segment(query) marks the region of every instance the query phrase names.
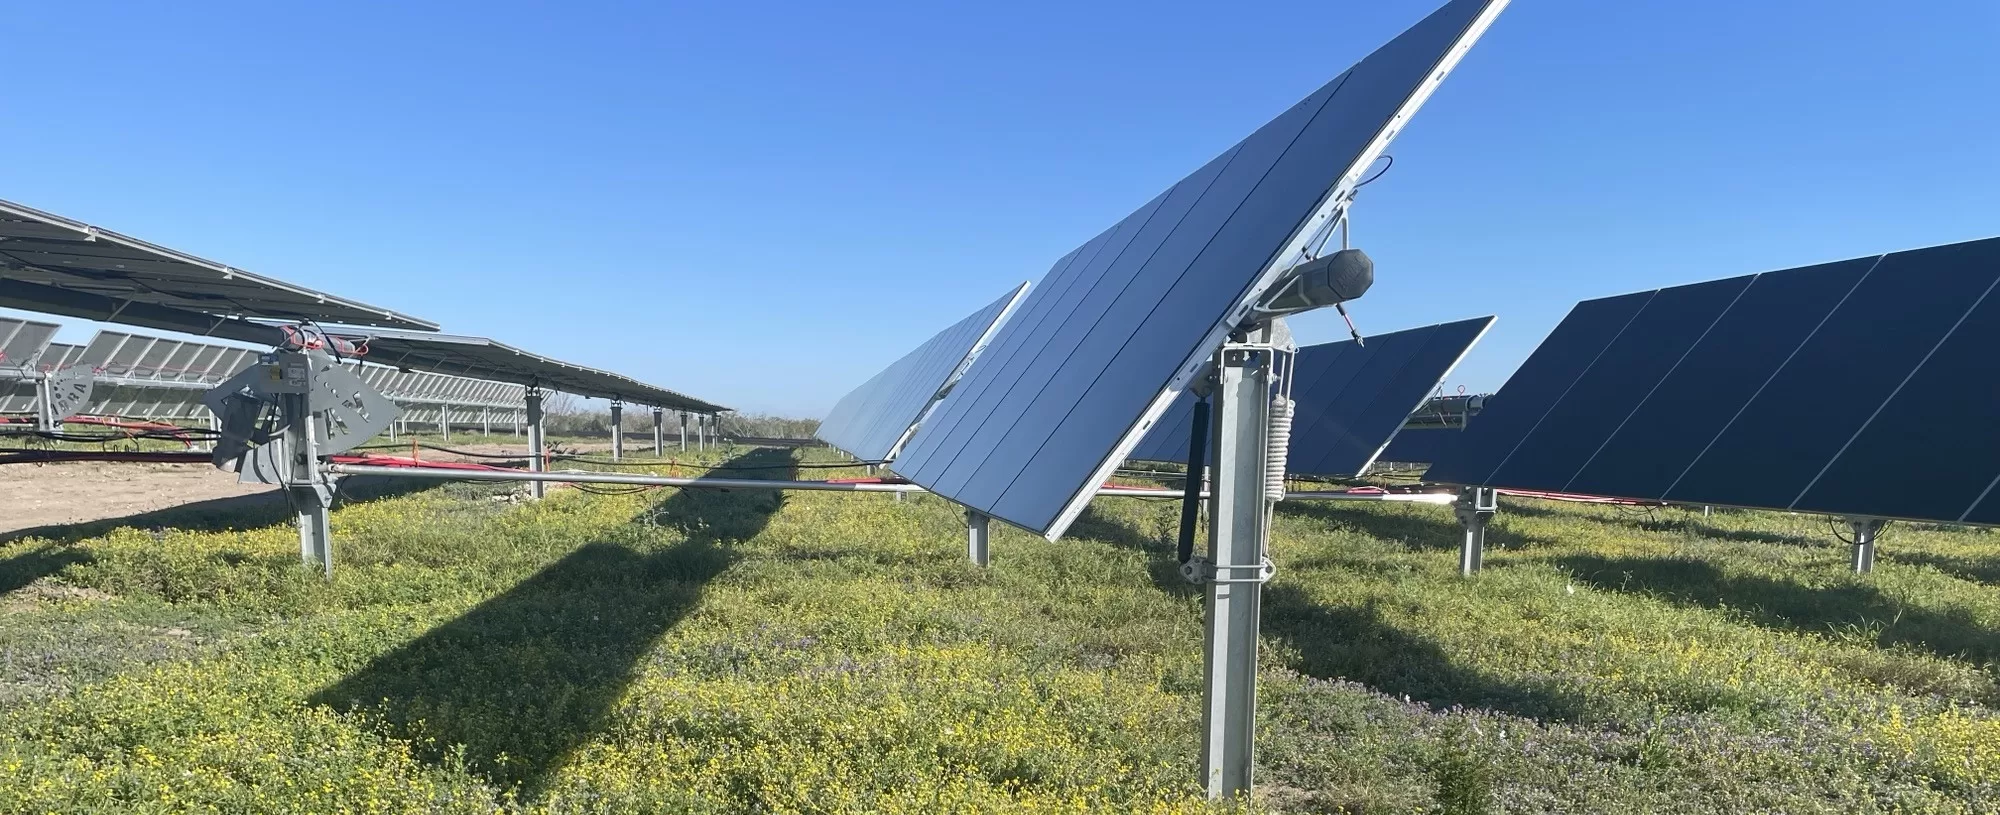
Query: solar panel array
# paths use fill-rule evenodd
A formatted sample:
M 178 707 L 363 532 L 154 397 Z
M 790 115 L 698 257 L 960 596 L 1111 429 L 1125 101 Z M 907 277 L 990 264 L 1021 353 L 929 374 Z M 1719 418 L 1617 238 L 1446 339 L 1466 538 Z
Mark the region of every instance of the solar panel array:
M 1351 340 L 1299 348 L 1292 367 L 1292 396 L 1295 406 L 1287 463 L 1288 473 L 1349 477 L 1364 474 L 1376 456 L 1494 322 L 1491 316 L 1377 335 L 1361 343 Z M 1128 457 L 1135 460 L 1186 461 L 1195 399 L 1190 391 L 1181 395 Z
M 367 345 L 366 360 L 405 369 L 458 375 L 550 389 L 579 395 L 708 415 L 728 412 L 728 408 L 620 375 L 571 363 L 529 352 L 483 337 L 401 331 L 334 328 L 329 332 Z
M 899 455 L 897 473 L 973 509 L 1055 539 L 1073 521 L 1104 476 L 1114 468 L 1265 290 L 1331 228 L 1338 204 L 1504 3 L 1488 0 L 1454 0 L 1110 228 L 1060 259 Z
M 1579 304 L 1486 405 L 1453 454 L 1432 466 L 1430 480 L 1654 500 L 1915 520 L 2000 524 L 2000 440 L 1989 419 L 2000 394 L 2000 295 L 2000 238 L 1907 251 L 1593 300 Z
M 0 271 L 7 280 L 222 316 L 297 319 L 435 330 L 436 324 L 396 312 L 271 279 L 12 202 L 0 201 Z
M 59 328 L 56 324 L 7 318 L 0 318 L 0 368 L 19 370 L 32 369 Z
M 892 458 L 898 448 L 923 418 L 940 392 L 951 386 L 1008 316 L 1030 285 L 1024 282 L 991 303 L 940 332 L 842 398 L 818 426 L 816 437 L 863 461 L 884 461 Z

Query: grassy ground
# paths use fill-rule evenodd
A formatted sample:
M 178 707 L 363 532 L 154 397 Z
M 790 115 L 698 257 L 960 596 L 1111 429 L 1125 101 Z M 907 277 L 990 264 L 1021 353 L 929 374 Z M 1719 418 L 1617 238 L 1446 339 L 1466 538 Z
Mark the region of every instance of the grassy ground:
M 332 812 L 707 812 L 1204 811 L 1192 783 L 1199 709 L 1201 601 L 1169 563 L 1174 504 L 1102 498 L 1060 544 L 996 527 L 991 570 L 964 564 L 961 514 L 942 499 L 820 493 L 665 491 L 519 502 L 503 488 L 403 485 L 335 512 L 339 572 L 330 583 L 304 572 L 284 518 L 156 514 L 131 523 L 0 543 L 0 812 L 265 811 Z M 1892 527 L 1876 575 L 1856 578 L 1820 520 L 1772 514 L 1630 513 L 1612 508 L 1509 501 L 1494 527 L 1487 572 L 1467 582 L 1454 574 L 1456 528 L 1445 509 L 1423 506 L 1284 504 L 1273 543 L 1280 576 L 1267 588 L 1257 809 L 1292 812 L 1990 812 L 2000 808 L 2000 723 L 1994 664 L 2000 645 L 2000 534 Z M 736 450 L 742 470 L 786 478 L 793 453 Z

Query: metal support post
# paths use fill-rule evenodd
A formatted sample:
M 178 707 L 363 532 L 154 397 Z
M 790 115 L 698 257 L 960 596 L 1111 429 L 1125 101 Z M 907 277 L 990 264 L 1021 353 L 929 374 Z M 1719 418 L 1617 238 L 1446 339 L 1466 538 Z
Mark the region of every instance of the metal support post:
M 688 439 L 689 435 L 688 420 L 688 414 L 684 411 L 678 412 L 679 422 L 679 449 L 684 453 L 688 448 Z
M 43 432 L 55 432 L 62 429 L 56 426 L 53 408 L 54 399 L 49 374 L 45 372 L 36 376 L 34 383 L 36 394 L 35 398 L 37 413 L 37 429 Z
M 622 421 L 622 404 L 614 401 L 611 405 L 611 457 L 613 461 L 621 461 L 623 450 Z
M 530 471 L 535 472 L 542 472 L 546 469 L 543 421 L 542 394 L 539 389 L 531 388 L 527 390 L 525 399 L 530 453 Z M 530 490 L 532 498 L 539 499 L 545 497 L 546 489 L 544 482 L 531 482 Z
M 1462 576 L 1470 576 L 1480 571 L 1483 565 L 1483 554 L 1487 524 L 1497 512 L 1497 491 L 1491 488 L 1468 487 L 1461 490 L 1459 497 L 1454 506 L 1456 516 L 1464 531 L 1460 554 L 1460 571 Z
M 1876 545 L 1879 534 L 1886 522 L 1876 518 L 1852 517 L 1847 519 L 1853 534 L 1853 546 L 1852 569 L 1857 574 L 1865 574 L 1871 572 L 1875 563 Z
M 990 564 L 990 517 L 982 513 L 968 510 L 967 515 L 968 541 L 968 551 L 970 560 L 975 566 L 986 567 Z
M 655 407 L 652 412 L 653 424 L 653 450 L 655 457 L 664 457 L 664 410 Z
M 1271 404 L 1278 348 L 1271 342 L 1276 332 L 1268 323 L 1233 337 L 1215 356 L 1211 438 L 1213 484 L 1211 488 L 1209 555 L 1183 564 L 1184 577 L 1206 584 L 1205 684 L 1201 767 L 1202 783 L 1210 799 L 1227 799 L 1249 792 L 1252 783 L 1257 657 L 1262 586 L 1275 572 L 1265 553 L 1273 501 L 1266 482 Z
M 709 435 L 708 420 L 708 416 L 704 414 L 697 416 L 696 427 L 697 433 L 698 449 L 704 451 L 708 450 Z
M 450 442 L 450 432 L 451 416 L 450 412 L 451 406 L 447 404 L 443 404 L 439 406 L 439 427 L 442 440 L 446 442 Z
M 490 437 L 491 429 L 491 407 L 483 407 L 481 411 L 482 437 Z
M 288 460 L 285 475 L 285 488 L 295 511 L 300 538 L 302 560 L 308 565 L 318 565 L 325 576 L 332 577 L 333 559 L 329 512 L 332 493 L 320 480 L 318 469 L 318 443 L 314 419 L 309 409 L 309 395 L 300 394 L 282 394 L 280 406 L 285 422 L 284 441 Z

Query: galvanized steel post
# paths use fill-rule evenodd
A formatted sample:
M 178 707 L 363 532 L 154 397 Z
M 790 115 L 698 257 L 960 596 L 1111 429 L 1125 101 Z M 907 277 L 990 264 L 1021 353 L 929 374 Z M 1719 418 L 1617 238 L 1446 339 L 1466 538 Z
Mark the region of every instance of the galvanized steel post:
M 659 457 L 664 457 L 664 411 L 657 407 L 652 410 L 653 426 L 653 440 L 654 456 Z
M 1267 447 L 1277 351 L 1274 328 L 1266 323 L 1232 339 L 1216 354 L 1211 431 L 1213 484 L 1211 488 L 1209 554 L 1183 565 L 1187 578 L 1206 583 L 1204 663 L 1205 685 L 1202 739 L 1201 782 L 1210 799 L 1226 799 L 1249 793 L 1253 775 L 1257 658 L 1262 586 L 1274 572 L 1266 552 L 1273 497 L 1266 488 Z
M 1460 557 L 1461 576 L 1471 576 L 1482 568 L 1486 528 L 1490 520 L 1497 512 L 1497 493 L 1493 488 L 1468 487 L 1461 490 L 1459 498 L 1454 507 L 1455 514 L 1463 529 Z
M 546 470 L 543 419 L 542 392 L 537 388 L 529 388 L 525 397 L 530 455 L 530 470 L 534 472 L 542 472 Z M 532 498 L 539 499 L 545 497 L 546 489 L 544 482 L 531 482 L 530 490 Z
M 622 404 L 614 401 L 611 405 L 611 457 L 613 461 L 621 461 L 623 450 L 622 421 Z
M 1872 571 L 1875 560 L 1877 538 L 1886 521 L 1875 518 L 1854 517 L 1847 519 L 1854 536 L 1852 566 L 1855 574 L 1865 574 Z
M 968 510 L 967 517 L 969 559 L 975 566 L 986 567 L 990 562 L 990 517 L 980 512 Z

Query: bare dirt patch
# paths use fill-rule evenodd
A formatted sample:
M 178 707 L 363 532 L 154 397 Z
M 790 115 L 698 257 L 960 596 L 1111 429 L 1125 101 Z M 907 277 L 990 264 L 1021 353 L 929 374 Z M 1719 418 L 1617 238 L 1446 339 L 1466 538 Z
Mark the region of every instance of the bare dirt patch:
M 164 509 L 198 501 L 260 493 L 274 489 L 268 485 L 238 484 L 236 475 L 198 464 L 81 463 L 0 465 L 0 534 L 39 527 L 111 519 Z

